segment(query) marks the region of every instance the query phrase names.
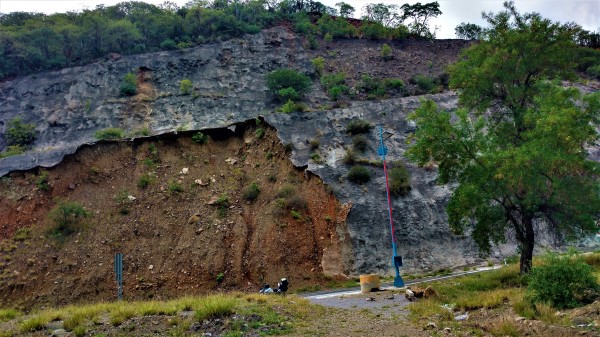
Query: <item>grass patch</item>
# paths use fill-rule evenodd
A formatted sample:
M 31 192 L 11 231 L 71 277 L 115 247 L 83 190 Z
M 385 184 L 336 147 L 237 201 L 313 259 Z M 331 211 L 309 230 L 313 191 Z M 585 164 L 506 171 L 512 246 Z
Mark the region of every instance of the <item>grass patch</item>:
M 6 321 L 11 320 L 19 316 L 21 316 L 21 312 L 15 309 L 0 309 L 0 321 Z
M 222 295 L 213 295 L 205 298 L 200 305 L 200 307 L 195 310 L 195 318 L 199 321 L 206 319 L 211 319 L 218 318 L 226 316 L 233 314 L 237 303 L 237 299 L 230 296 Z

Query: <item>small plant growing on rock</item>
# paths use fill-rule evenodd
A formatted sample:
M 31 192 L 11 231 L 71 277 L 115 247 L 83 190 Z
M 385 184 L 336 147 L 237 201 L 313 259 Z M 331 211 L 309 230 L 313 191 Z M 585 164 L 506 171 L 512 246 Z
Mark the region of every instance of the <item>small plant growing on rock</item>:
M 187 79 L 183 79 L 180 83 L 180 92 L 184 95 L 188 95 L 192 92 L 193 88 L 193 84 L 191 80 Z
M 216 277 L 217 284 L 218 282 L 219 284 L 222 283 L 223 279 L 224 281 L 224 275 L 223 273 L 219 273 Z
M 297 220 L 299 220 L 301 218 L 301 214 L 300 212 L 295 210 L 291 210 L 290 213 L 293 218 Z
M 396 162 L 391 165 L 393 166 L 389 171 L 389 184 L 390 192 L 394 197 L 401 196 L 406 196 L 411 189 L 410 182 L 410 176 L 408 171 L 404 165 L 400 162 Z
M 249 201 L 253 201 L 257 199 L 260 193 L 260 189 L 257 183 L 255 181 L 251 184 L 245 189 L 244 194 L 244 198 Z
M 352 135 L 369 132 L 370 130 L 373 126 L 369 123 L 366 121 L 358 119 L 354 119 L 347 124 L 346 128 L 346 132 Z
M 192 136 L 192 141 L 199 144 L 205 144 L 208 142 L 209 138 L 209 136 L 202 133 L 202 132 L 198 132 Z
M 118 128 L 108 128 L 96 131 L 94 135 L 97 140 L 112 140 L 121 139 L 125 137 L 125 133 L 122 129 Z
M 368 142 L 367 137 L 361 134 L 354 136 L 352 140 L 353 145 L 353 149 L 362 153 L 364 153 L 366 150 L 368 146 Z
M 311 61 L 312 64 L 317 74 L 320 75 L 323 73 L 325 65 L 325 60 L 323 57 L 319 56 Z
M 137 80 L 136 75 L 130 72 L 125 75 L 120 85 L 120 91 L 122 95 L 131 96 L 135 95 L 137 92 Z
M 365 167 L 360 165 L 357 165 L 352 167 L 349 171 L 347 176 L 348 180 L 355 183 L 362 184 L 366 183 L 370 181 L 371 175 L 369 170 Z
M 255 131 L 255 135 L 257 139 L 259 139 L 263 138 L 265 134 L 265 130 L 262 128 L 257 128 Z
M 315 163 L 319 164 L 323 162 L 323 161 L 319 153 L 317 152 L 312 152 L 310 155 L 310 159 Z
M 0 153 L 0 159 L 21 154 L 25 152 L 25 148 L 23 146 L 15 145 L 11 145 L 13 146 L 8 146 L 8 148 L 4 151 Z
M 388 44 L 384 44 L 381 48 L 380 53 L 380 55 L 383 60 L 390 60 L 392 57 L 392 49 Z
M 9 146 L 20 146 L 24 148 L 28 147 L 35 139 L 35 124 L 27 124 L 22 121 L 21 117 L 16 117 L 8 121 L 6 131 L 4 135 L 6 141 Z

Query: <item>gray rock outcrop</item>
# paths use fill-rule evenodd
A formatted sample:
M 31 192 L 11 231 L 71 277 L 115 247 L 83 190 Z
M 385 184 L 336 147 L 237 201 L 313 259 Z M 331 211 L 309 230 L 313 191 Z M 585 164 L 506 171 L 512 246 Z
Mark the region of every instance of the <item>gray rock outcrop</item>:
M 346 180 L 349 167 L 342 160 L 352 141 L 346 130 L 348 121 L 361 118 L 394 134 L 385 142 L 388 149 L 387 162 L 402 160 L 410 171 L 412 188 L 408 196 L 393 198 L 393 215 L 399 254 L 403 256 L 406 270 L 416 272 L 456 267 L 479 262 L 477 246 L 466 236 L 455 236 L 449 231 L 445 209 L 450 193 L 450 186 L 436 184 L 436 171 L 416 167 L 402 158 L 414 126 L 405 117 L 419 105 L 421 97 L 407 97 L 375 102 L 353 102 L 349 108 L 291 114 L 271 113 L 276 106 L 266 88 L 265 74 L 280 67 L 291 67 L 310 74 L 313 70 L 300 38 L 279 26 L 249 37 L 182 50 L 120 57 L 116 56 L 85 66 L 38 74 L 0 83 L 0 130 L 4 131 L 8 120 L 22 115 L 24 122 L 36 124 L 37 139 L 32 150 L 21 155 L 0 159 L 0 177 L 14 170 L 27 170 L 38 166 L 49 167 L 60 163 L 64 156 L 74 152 L 84 144 L 95 142 L 94 132 L 109 127 L 118 127 L 132 133 L 142 128 L 150 128 L 152 135 L 176 131 L 224 127 L 261 116 L 277 130 L 282 143 L 293 145 L 292 160 L 294 164 L 318 175 L 341 201 L 352 206 L 347 222 L 353 253 L 346 257 L 346 274 L 391 273 L 391 237 L 383 171 L 378 165 L 368 166 L 373 180 L 361 186 Z M 119 84 L 127 72 L 136 72 L 141 83 L 138 94 L 130 99 L 119 96 Z M 378 131 L 375 127 L 368 134 L 369 149 L 360 157 L 367 161 L 377 162 Z M 457 96 L 451 92 L 427 96 L 447 110 L 457 106 Z M 179 81 L 190 78 L 196 88 L 192 95 L 179 95 Z M 316 84 L 306 99 L 314 103 L 328 100 Z M 312 139 L 319 139 L 318 151 L 322 161 L 310 160 Z M 514 252 L 514 244 L 497 248 L 498 257 Z M 0 151 L 6 148 L 6 141 L 0 135 Z M 597 148 L 591 154 L 597 160 L 599 153 Z M 599 244 L 594 237 L 587 245 Z

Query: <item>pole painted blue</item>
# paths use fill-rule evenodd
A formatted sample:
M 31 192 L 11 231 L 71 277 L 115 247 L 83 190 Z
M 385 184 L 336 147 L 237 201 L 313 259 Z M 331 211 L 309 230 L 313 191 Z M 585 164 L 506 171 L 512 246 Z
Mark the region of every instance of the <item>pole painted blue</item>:
M 118 300 L 122 300 L 123 283 L 123 258 L 122 253 L 116 253 L 115 256 L 115 264 L 114 266 L 117 285 L 117 298 Z
M 378 149 L 378 154 L 382 156 L 386 188 L 387 199 L 388 205 L 388 211 L 390 228 L 392 244 L 392 252 L 393 256 L 392 261 L 392 266 L 394 266 L 396 274 L 394 281 L 394 286 L 399 287 L 404 287 L 404 282 L 399 273 L 399 266 L 397 262 L 397 250 L 395 236 L 395 230 L 393 222 L 392 208 L 392 204 L 390 194 L 388 177 L 386 161 L 385 157 L 387 153 L 387 149 L 384 145 L 383 140 L 383 131 L 382 126 L 379 126 L 380 143 L 380 147 Z

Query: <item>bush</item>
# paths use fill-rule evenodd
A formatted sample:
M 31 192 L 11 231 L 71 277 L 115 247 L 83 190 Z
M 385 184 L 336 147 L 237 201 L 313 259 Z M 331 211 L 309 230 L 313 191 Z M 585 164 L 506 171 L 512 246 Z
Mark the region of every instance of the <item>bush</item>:
M 312 64 L 315 69 L 316 73 L 320 75 L 323 71 L 325 66 L 325 61 L 323 57 L 319 56 L 320 57 L 317 57 L 311 61 Z
M 118 128 L 108 128 L 96 131 L 94 135 L 97 140 L 111 140 L 120 139 L 125 137 L 125 133 L 122 129 Z
M 8 121 L 6 131 L 4 135 L 6 141 L 9 146 L 20 146 L 25 147 L 34 142 L 35 138 L 35 125 L 23 123 L 21 117 L 16 117 Z
M 138 178 L 137 185 L 139 188 L 144 189 L 148 187 L 154 180 L 154 179 L 150 174 L 146 173 L 144 173 Z
M 260 193 L 260 189 L 257 183 L 255 181 L 251 184 L 245 189 L 244 194 L 244 198 L 249 201 L 253 201 L 257 199 Z
M 370 130 L 373 126 L 369 123 L 363 120 L 358 119 L 354 119 L 347 124 L 346 128 L 346 132 L 352 135 L 369 132 Z
M 357 85 L 357 89 L 367 94 L 370 99 L 381 97 L 385 96 L 386 92 L 386 87 L 382 80 L 370 77 L 369 75 L 364 75 L 361 80 Z
M 390 193 L 395 197 L 400 196 L 406 196 L 411 189 L 410 182 L 410 176 L 408 171 L 405 167 L 401 162 L 396 162 L 388 172 Z
M 176 42 L 171 39 L 167 39 L 163 41 L 162 41 L 160 45 L 160 48 L 163 50 L 172 50 L 177 49 L 177 45 Z
M 267 75 L 267 85 L 271 92 L 277 96 L 278 98 L 283 100 L 287 99 L 296 99 L 301 95 L 309 90 L 311 83 L 311 81 L 309 77 L 292 69 L 282 68 L 272 72 Z M 296 94 L 296 98 L 289 97 L 289 96 L 295 93 Z
M 361 134 L 354 136 L 352 140 L 353 145 L 353 149 L 360 152 L 365 152 L 368 146 L 368 142 L 367 137 Z
M 80 221 L 85 218 L 89 217 L 89 212 L 87 211 L 77 202 L 61 201 L 49 212 L 49 218 L 53 223 L 50 233 L 57 237 L 65 237 L 78 231 L 79 231 L 81 225 Z
M 183 79 L 180 83 L 180 90 L 183 95 L 188 95 L 192 92 L 193 88 L 193 84 L 192 84 L 191 80 L 187 79 Z
M 0 153 L 0 159 L 12 156 L 21 154 L 25 152 L 25 148 L 23 146 L 17 145 L 11 145 L 13 146 L 8 146 L 8 148 L 4 151 Z
M 358 165 L 356 165 L 351 168 L 348 173 L 347 178 L 352 182 L 360 184 L 366 183 L 370 180 L 371 176 L 370 172 L 366 167 Z
M 296 100 L 299 98 L 299 94 L 297 92 L 294 88 L 288 87 L 289 88 L 285 88 L 278 90 L 277 94 L 281 100 Z
M 388 44 L 384 44 L 381 48 L 380 53 L 381 58 L 385 60 L 390 60 L 392 57 L 392 49 Z
M 169 181 L 168 188 L 171 193 L 179 193 L 184 191 L 182 184 L 178 181 L 174 179 L 172 179 Z
M 44 171 L 38 175 L 38 176 L 36 180 L 36 187 L 41 190 L 46 191 L 48 191 L 50 188 L 48 181 L 48 172 Z
M 230 203 L 229 199 L 227 195 L 222 195 L 216 200 L 215 204 L 217 207 L 217 211 L 219 216 L 221 217 L 225 217 L 227 216 L 229 211 Z
M 192 141 L 199 144 L 205 144 L 208 142 L 209 138 L 209 136 L 202 133 L 202 132 L 198 132 L 192 136 Z
M 347 150 L 343 158 L 343 162 L 348 165 L 353 165 L 355 162 L 356 164 L 356 156 L 355 152 L 351 149 L 347 149 Z
M 587 68 L 586 73 L 591 76 L 597 78 L 595 79 L 600 79 L 600 65 L 596 65 L 598 66 L 595 66 Z
M 125 76 L 120 85 L 120 91 L 122 95 L 131 96 L 136 94 L 137 92 L 137 80 L 136 75 L 130 72 L 125 75 Z
M 415 84 L 421 90 L 426 93 L 430 92 L 434 89 L 435 85 L 433 79 L 423 75 L 417 74 L 411 79 L 411 83 Z
M 544 260 L 545 264 L 533 268 L 531 272 L 528 288 L 527 298 L 533 303 L 547 303 L 558 309 L 576 307 L 591 302 L 598 296 L 599 286 L 596 281 L 593 269 L 590 265 L 586 264 L 582 257 L 574 256 L 570 255 L 566 256 L 559 256 L 555 254 L 550 254 Z

